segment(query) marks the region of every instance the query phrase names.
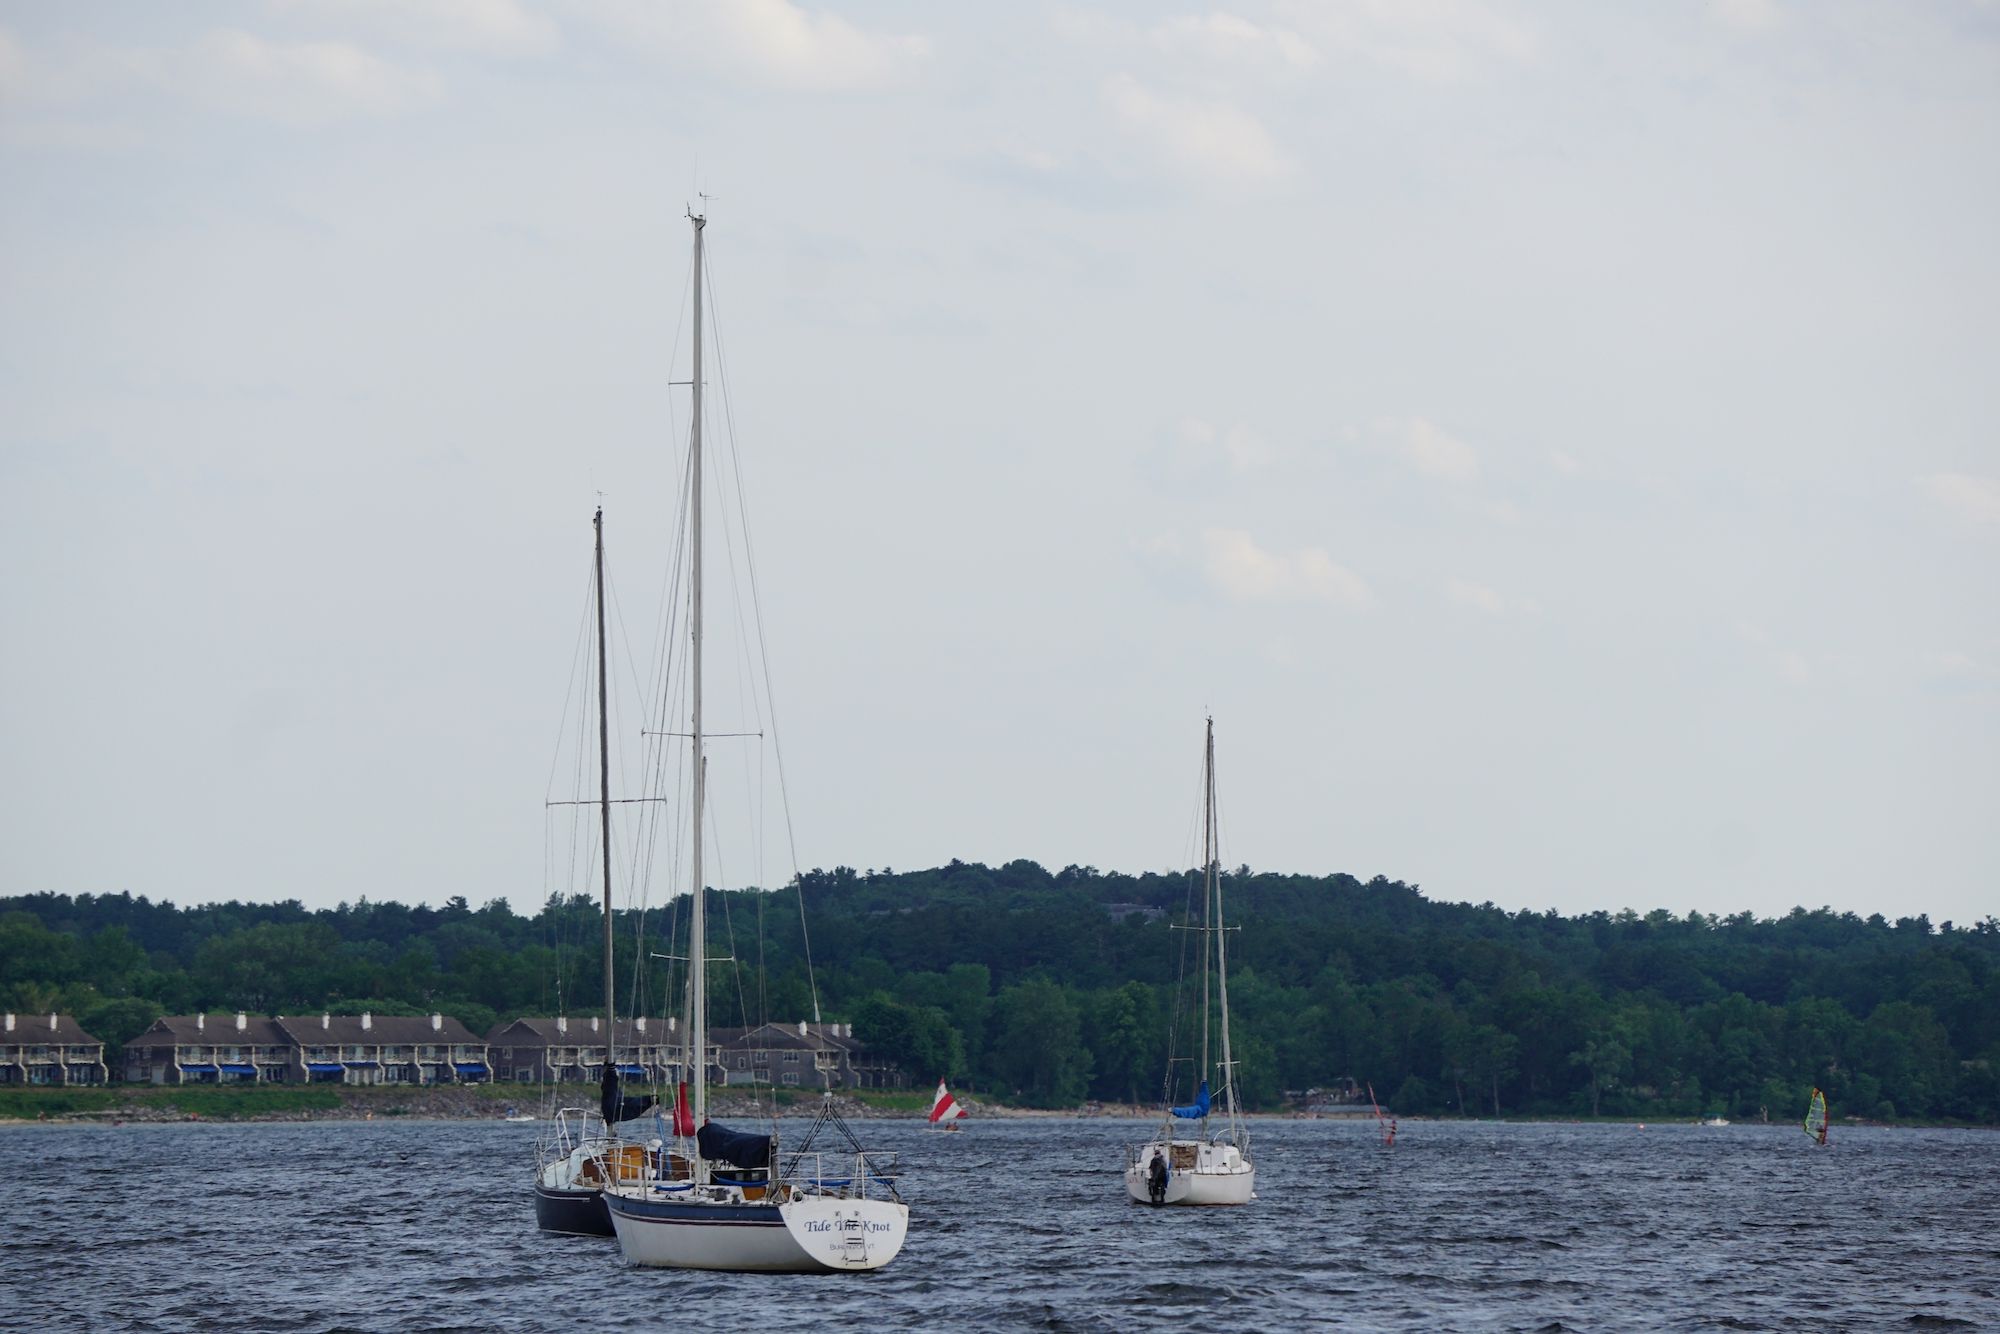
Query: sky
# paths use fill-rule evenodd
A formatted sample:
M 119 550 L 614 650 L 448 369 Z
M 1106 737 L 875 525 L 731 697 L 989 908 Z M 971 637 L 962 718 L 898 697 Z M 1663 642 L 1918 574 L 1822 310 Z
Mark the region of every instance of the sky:
M 602 502 L 624 636 L 653 637 L 686 436 L 688 205 L 704 209 L 732 437 L 742 465 L 799 865 L 915 869 L 957 859 L 1136 871 L 1185 867 L 1204 716 L 1215 717 L 1226 861 L 1260 870 L 1400 878 L 1436 898 L 1531 908 L 1783 913 L 1797 905 L 1970 923 L 2000 908 L 2000 6 L 1987 0 L 1599 4 L 1397 0 L 1158 5 L 429 0 L 53 5 L 3 2 L 0 27 L 0 893 L 128 891 L 156 898 L 538 902 L 551 885 L 546 809 Z

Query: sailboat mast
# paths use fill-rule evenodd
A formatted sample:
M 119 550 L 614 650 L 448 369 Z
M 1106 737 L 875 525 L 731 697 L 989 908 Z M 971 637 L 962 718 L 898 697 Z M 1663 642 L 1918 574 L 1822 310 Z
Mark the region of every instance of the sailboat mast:
M 608 774 L 608 709 L 603 523 L 601 505 L 594 516 L 600 753 L 600 786 L 601 846 L 603 869 L 603 932 L 606 1041 L 606 1069 L 615 1069 L 615 1060 L 612 891 L 609 779 Z
M 1202 966 L 1203 1011 L 1202 1016 L 1202 1051 L 1197 1086 L 1208 1078 L 1210 1070 L 1211 1000 L 1210 967 L 1214 924 L 1213 920 L 1215 841 L 1213 770 L 1213 723 L 1208 719 L 1204 763 L 1204 902 Z M 1207 1119 L 1204 1114 L 1204 1134 Z
M 1220 1012 L 1223 1080 L 1232 1132 L 1239 1131 L 1237 1097 L 1234 1085 L 1234 1066 L 1231 1052 L 1226 960 L 1227 931 L 1222 899 L 1218 846 L 1212 863 L 1217 967 L 1217 986 Z M 1211 719 L 1208 726 L 1207 805 L 1211 830 L 1215 828 L 1215 794 L 1213 724 Z
M 697 1128 L 706 1121 L 706 1047 L 707 1037 L 704 880 L 703 859 L 705 788 L 702 675 L 703 641 L 702 429 L 703 425 L 702 328 L 703 231 L 706 217 L 690 214 L 694 235 L 692 345 L 692 427 L 690 451 L 691 628 L 692 632 L 691 681 L 692 895 L 689 962 L 691 994 L 689 1044 L 694 1067 L 692 1116 Z

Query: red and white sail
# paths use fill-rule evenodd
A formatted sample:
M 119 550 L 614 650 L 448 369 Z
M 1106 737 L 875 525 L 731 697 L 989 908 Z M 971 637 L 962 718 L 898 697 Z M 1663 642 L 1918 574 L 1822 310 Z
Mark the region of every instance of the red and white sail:
M 958 1105 L 948 1090 L 944 1081 L 940 1080 L 927 1120 L 933 1124 L 946 1123 L 966 1116 L 965 1109 Z

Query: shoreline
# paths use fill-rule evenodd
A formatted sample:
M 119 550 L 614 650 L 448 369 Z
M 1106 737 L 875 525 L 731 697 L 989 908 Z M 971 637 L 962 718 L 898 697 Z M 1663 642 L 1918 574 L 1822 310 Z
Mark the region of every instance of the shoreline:
M 397 1121 L 426 1122 L 493 1122 L 517 1111 L 544 1125 L 553 1119 L 556 1104 L 549 1089 L 493 1085 L 224 1087 L 197 1085 L 175 1087 L 146 1085 L 126 1087 L 0 1089 L 0 1127 L 204 1123 L 220 1124 Z M 1143 1122 L 1161 1119 L 1160 1109 L 1129 1104 L 1090 1102 L 1064 1110 L 1018 1107 L 961 1095 L 968 1121 L 1093 1119 Z M 1395 1118 L 1409 1126 L 1438 1122 L 1552 1125 L 1622 1125 L 1638 1129 L 1699 1126 L 1699 1119 L 1685 1116 L 1584 1118 L 1544 1115 L 1463 1118 L 1407 1115 Z M 836 1093 L 835 1104 L 842 1116 L 852 1119 L 923 1121 L 928 1113 L 928 1096 L 919 1091 L 868 1094 Z M 1292 1109 L 1244 1114 L 1251 1122 L 1322 1121 L 1331 1124 L 1366 1123 L 1374 1119 L 1370 1108 L 1353 1111 Z M 721 1118 L 752 1119 L 771 1114 L 772 1100 L 724 1093 L 711 1099 L 710 1108 Z M 1873 1128 L 1994 1130 L 2000 1127 L 1951 1122 L 1886 1122 L 1863 1118 L 1837 1118 L 1836 1125 Z M 808 1115 L 818 1106 L 816 1097 L 795 1095 L 776 1109 L 780 1118 Z M 595 1086 L 577 1085 L 564 1089 L 563 1107 L 595 1107 Z M 1738 1121 L 1726 1129 L 1793 1129 L 1787 1122 Z

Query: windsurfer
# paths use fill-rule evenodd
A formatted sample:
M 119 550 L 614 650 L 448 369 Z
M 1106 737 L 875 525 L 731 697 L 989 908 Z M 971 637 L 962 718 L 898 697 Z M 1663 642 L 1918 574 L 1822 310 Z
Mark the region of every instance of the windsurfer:
M 1393 1146 L 1395 1142 L 1397 1131 L 1397 1122 L 1392 1118 L 1388 1124 L 1385 1140 L 1385 1145 L 1389 1146 Z

